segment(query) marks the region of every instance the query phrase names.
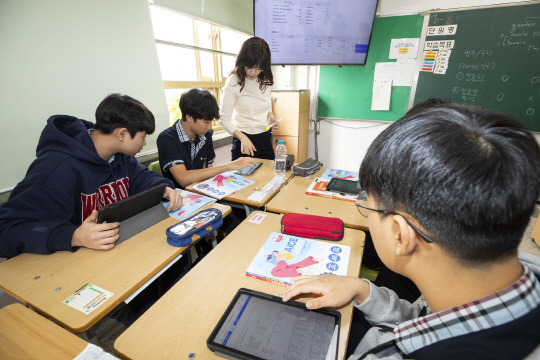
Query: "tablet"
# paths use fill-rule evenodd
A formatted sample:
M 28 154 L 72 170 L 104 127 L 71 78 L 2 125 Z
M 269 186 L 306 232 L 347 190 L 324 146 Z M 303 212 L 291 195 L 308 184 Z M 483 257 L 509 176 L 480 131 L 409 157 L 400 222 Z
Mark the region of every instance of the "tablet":
M 112 222 L 120 222 L 119 238 L 116 243 L 117 244 L 164 219 L 168 217 L 168 214 L 161 202 L 167 184 L 162 184 L 146 190 L 101 208 L 98 212 L 97 223 Z
M 250 166 L 245 167 L 241 169 L 235 171 L 236 173 L 240 175 L 244 175 L 248 176 L 253 174 L 262 164 L 262 162 L 258 162 L 254 167 Z
M 329 309 L 307 310 L 304 303 L 293 301 L 283 302 L 281 298 L 249 289 L 241 288 L 237 293 L 207 340 L 207 346 L 219 356 L 231 359 L 264 359 L 275 360 L 290 359 L 306 360 L 321 359 L 337 359 L 338 350 L 340 323 L 340 315 L 338 311 Z
M 327 191 L 337 192 L 347 194 L 353 195 L 357 195 L 360 191 L 357 186 L 357 181 L 347 180 L 333 177 L 335 178 L 331 179 L 326 188 Z

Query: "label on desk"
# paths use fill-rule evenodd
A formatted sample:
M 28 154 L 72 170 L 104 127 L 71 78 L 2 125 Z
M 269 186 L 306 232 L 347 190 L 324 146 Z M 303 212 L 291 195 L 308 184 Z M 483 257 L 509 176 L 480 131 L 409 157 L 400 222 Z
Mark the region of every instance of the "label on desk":
M 92 284 L 86 284 L 78 290 L 71 296 L 68 299 L 64 300 L 64 303 L 86 314 L 90 314 L 92 311 L 105 302 L 105 301 L 113 296 L 113 293 Z

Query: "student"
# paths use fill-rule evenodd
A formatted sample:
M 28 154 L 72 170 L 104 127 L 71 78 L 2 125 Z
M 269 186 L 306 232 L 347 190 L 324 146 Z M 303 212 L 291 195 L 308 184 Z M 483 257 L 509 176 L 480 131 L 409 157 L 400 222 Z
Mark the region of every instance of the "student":
M 249 166 L 253 166 L 257 163 L 251 158 L 243 157 L 224 165 L 212 167 L 215 157 L 212 139 L 212 121 L 219 118 L 219 107 L 214 97 L 210 92 L 200 89 L 192 89 L 182 95 L 179 102 L 179 106 L 182 113 L 182 118 L 175 122 L 170 128 L 166 129 L 158 136 L 157 143 L 159 155 L 159 160 L 163 175 L 179 186 L 183 188 L 193 183 L 206 180 L 225 171 L 236 170 Z
M 392 290 L 378 287 L 366 280 L 353 277 L 320 276 L 302 277 L 283 293 L 284 302 L 301 293 L 317 293 L 323 296 L 307 301 L 306 308 L 339 307 L 351 302 L 361 311 L 372 326 L 349 359 L 409 358 L 420 359 L 522 359 L 540 344 L 540 281 L 540 258 L 518 254 L 518 247 L 540 192 L 540 149 L 532 135 L 517 122 L 507 116 L 476 108 L 453 104 L 441 104 L 403 117 L 389 127 L 375 139 L 361 165 L 359 182 L 363 191 L 358 195 L 357 208 L 367 218 L 375 247 L 381 259 L 390 269 L 408 277 L 419 287 L 426 305 L 400 300 Z
M 228 132 L 233 135 L 232 160 L 239 158 L 242 154 L 253 157 L 273 160 L 275 157 L 271 137 L 278 131 L 278 123 L 269 130 L 265 129 L 276 120 L 272 115 L 271 96 L 270 91 L 273 84 L 273 77 L 271 69 L 271 53 L 268 45 L 262 38 L 252 37 L 244 42 L 236 59 L 235 67 L 226 81 L 223 93 L 220 115 L 221 125 Z
M 170 200 L 169 211 L 178 209 L 182 204 L 182 198 L 173 188 L 172 182 L 147 169 L 134 158 L 146 143 L 145 136 L 154 132 L 155 126 L 154 116 L 142 103 L 126 95 L 110 94 L 96 108 L 96 124 L 67 115 L 56 115 L 49 118 L 39 140 L 37 148 L 37 158 L 30 166 L 25 177 L 13 190 L 7 203 L 0 207 L 0 257 L 12 257 L 24 252 L 46 254 L 61 250 L 74 251 L 81 247 L 104 250 L 113 248 L 118 237 L 119 223 L 97 224 L 97 210 L 104 206 L 163 183 L 168 185 L 163 195 Z

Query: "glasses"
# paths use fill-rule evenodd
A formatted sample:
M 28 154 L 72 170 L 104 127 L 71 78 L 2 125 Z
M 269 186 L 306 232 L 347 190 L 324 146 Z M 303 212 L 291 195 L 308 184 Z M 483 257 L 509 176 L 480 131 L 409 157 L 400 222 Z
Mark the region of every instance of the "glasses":
M 367 210 L 378 212 L 387 215 L 398 215 L 402 217 L 418 234 L 422 239 L 428 243 L 434 243 L 434 241 L 421 231 L 414 225 L 403 215 L 393 211 L 387 210 L 374 209 L 363 205 L 362 204 L 367 201 L 367 194 L 365 191 L 361 191 L 358 195 L 356 201 L 356 206 L 359 212 L 363 217 L 367 218 L 368 214 Z

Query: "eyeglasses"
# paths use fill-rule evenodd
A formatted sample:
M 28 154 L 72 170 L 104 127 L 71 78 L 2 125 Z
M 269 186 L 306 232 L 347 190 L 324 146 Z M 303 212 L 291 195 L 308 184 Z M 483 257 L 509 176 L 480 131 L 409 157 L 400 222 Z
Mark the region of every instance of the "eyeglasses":
M 402 217 L 418 234 L 422 239 L 428 243 L 434 243 L 434 241 L 421 231 L 414 225 L 403 215 L 393 211 L 387 210 L 374 209 L 363 205 L 362 204 L 367 201 L 367 194 L 365 191 L 361 191 L 358 195 L 356 201 L 356 206 L 359 212 L 363 217 L 367 218 L 368 214 L 367 210 L 378 212 L 387 215 L 398 215 Z

